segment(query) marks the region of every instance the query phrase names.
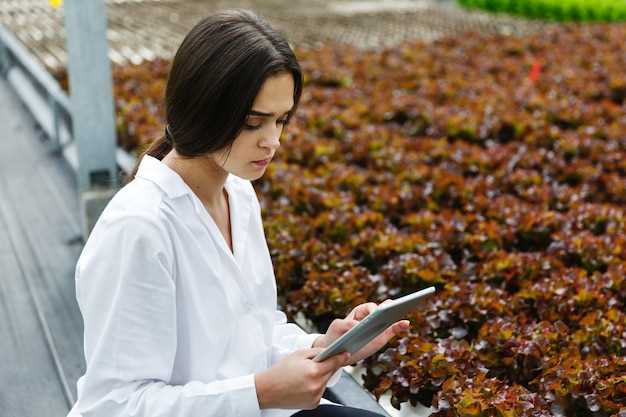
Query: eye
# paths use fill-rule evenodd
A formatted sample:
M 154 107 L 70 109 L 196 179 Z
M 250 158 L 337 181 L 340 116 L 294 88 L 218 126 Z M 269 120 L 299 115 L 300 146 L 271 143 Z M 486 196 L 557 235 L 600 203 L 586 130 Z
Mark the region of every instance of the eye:
M 244 123 L 244 127 L 249 130 L 255 130 L 260 128 L 263 124 L 263 122 L 262 121 L 254 120 L 248 120 Z
M 255 130 L 261 128 L 264 122 L 262 121 L 257 121 L 251 120 L 253 121 L 246 121 L 244 124 L 244 128 L 248 130 Z M 288 116 L 284 116 L 276 121 L 277 124 L 285 125 L 289 122 L 289 118 Z

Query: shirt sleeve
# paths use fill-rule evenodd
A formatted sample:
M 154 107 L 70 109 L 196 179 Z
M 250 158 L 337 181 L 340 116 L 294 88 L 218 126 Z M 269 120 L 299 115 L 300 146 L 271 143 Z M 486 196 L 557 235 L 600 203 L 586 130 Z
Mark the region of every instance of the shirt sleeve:
M 285 356 L 297 350 L 311 348 L 316 338 L 322 335 L 319 333 L 307 333 L 296 324 L 287 322 L 285 314 L 281 310 L 276 310 L 275 314 L 273 338 L 272 351 L 272 364 L 276 363 Z M 327 382 L 327 387 L 332 387 L 339 381 L 343 368 L 339 368 Z
M 166 234 L 155 221 L 139 216 L 133 217 L 126 216 L 112 220 L 103 220 L 93 231 L 79 259 L 76 269 L 76 294 L 84 322 L 84 344 L 87 369 L 84 376 L 78 382 L 78 399 L 69 416 L 110 417 L 134 416 L 139 417 L 216 417 L 231 416 L 252 417 L 261 415 L 256 392 L 254 374 L 209 382 L 191 381 L 183 385 L 170 384 L 177 346 L 176 287 L 172 272 L 173 251 Z

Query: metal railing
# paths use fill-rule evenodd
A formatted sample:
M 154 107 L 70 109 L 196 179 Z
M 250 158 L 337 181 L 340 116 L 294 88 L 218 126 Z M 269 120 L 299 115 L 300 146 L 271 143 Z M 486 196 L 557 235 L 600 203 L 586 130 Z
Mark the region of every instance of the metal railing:
M 71 167 L 78 173 L 79 162 L 77 150 L 73 140 L 71 103 L 67 94 L 63 91 L 58 82 L 12 33 L 0 24 L 0 74 L 8 80 L 26 107 L 32 114 L 40 128 L 51 141 L 54 149 L 61 152 Z M 123 173 L 128 173 L 134 168 L 135 158 L 126 151 L 118 147 L 116 153 L 116 161 Z

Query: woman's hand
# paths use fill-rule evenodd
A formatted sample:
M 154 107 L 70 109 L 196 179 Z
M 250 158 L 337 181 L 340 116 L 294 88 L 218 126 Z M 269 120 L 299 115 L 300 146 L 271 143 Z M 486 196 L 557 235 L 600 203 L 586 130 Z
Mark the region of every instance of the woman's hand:
M 312 347 L 326 347 L 361 321 L 378 307 L 377 303 L 369 302 L 357 306 L 343 319 L 335 319 L 330 325 L 326 333 L 315 340 Z M 353 364 L 371 355 L 383 347 L 393 337 L 399 333 L 408 330 L 410 322 L 407 320 L 401 320 L 391 325 L 379 335 L 358 351 L 352 354 L 348 364 Z M 381 306 L 393 300 L 385 300 L 380 304 Z
M 318 406 L 328 381 L 339 368 L 347 365 L 349 354 L 345 353 L 335 355 L 321 362 L 311 360 L 324 349 L 320 348 L 310 348 L 296 351 L 284 357 L 274 365 L 265 371 L 255 374 L 255 384 L 260 408 L 314 409 Z

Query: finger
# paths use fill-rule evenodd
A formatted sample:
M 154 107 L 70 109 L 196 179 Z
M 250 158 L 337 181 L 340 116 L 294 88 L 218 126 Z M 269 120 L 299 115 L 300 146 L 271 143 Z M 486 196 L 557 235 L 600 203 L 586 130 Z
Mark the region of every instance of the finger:
M 318 354 L 324 350 L 324 348 L 308 348 L 304 349 L 301 349 L 294 352 L 294 354 L 307 359 L 311 359 L 318 355 Z
M 390 338 L 404 331 L 408 330 L 410 326 L 410 322 L 407 320 L 402 320 L 397 322 L 396 322 L 391 325 L 383 332 L 386 336 Z
M 348 318 L 344 319 L 335 319 L 331 325 L 333 326 L 333 330 L 342 334 L 346 332 L 360 322 L 358 321 L 353 319 L 349 319 Z
M 392 338 L 397 335 L 408 330 L 410 326 L 410 322 L 407 320 L 403 320 L 393 324 L 386 329 L 381 335 L 381 339 L 386 343 Z
M 360 320 L 366 316 L 377 307 L 376 303 L 368 302 L 369 303 L 364 303 L 357 306 L 350 312 L 346 318 Z
M 343 366 L 348 360 L 350 356 L 349 352 L 344 352 L 339 354 L 334 355 L 319 363 L 322 372 L 325 373 L 333 372 L 337 369 Z
M 385 344 L 392 338 L 398 334 L 408 330 L 410 322 L 407 320 L 402 320 L 395 323 L 386 328 L 379 336 L 375 339 L 376 343 L 381 343 Z
M 354 319 L 354 316 L 359 306 L 355 307 L 350 311 L 346 317 L 346 319 Z
M 355 326 L 360 322 L 356 320 L 347 320 L 345 321 L 346 331 L 347 331 L 354 327 Z
M 402 320 L 397 322 L 392 325 L 394 333 L 399 333 L 408 330 L 410 326 L 410 321 L 408 320 Z
M 334 358 L 333 369 L 335 370 L 345 365 L 349 359 L 351 355 L 349 352 L 343 352 L 343 353 L 336 355 L 335 354 L 336 358 Z
M 354 315 L 354 319 L 358 320 L 362 320 L 364 318 L 376 309 L 378 306 L 377 304 L 372 302 L 367 302 L 369 303 L 362 304 L 358 306 L 357 307 Z

